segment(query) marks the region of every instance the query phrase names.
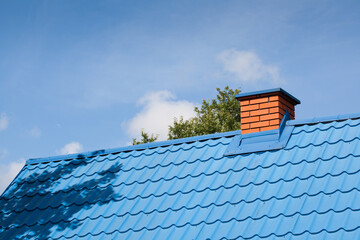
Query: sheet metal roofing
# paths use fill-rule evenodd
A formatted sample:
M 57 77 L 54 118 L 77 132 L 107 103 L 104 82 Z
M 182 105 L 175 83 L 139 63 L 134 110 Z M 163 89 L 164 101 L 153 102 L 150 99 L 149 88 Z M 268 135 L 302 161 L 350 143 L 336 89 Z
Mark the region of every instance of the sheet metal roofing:
M 90 153 L 43 159 L 29 160 L 19 174 L 2 195 L 0 201 L 0 239 L 136 239 L 346 239 L 360 239 L 360 115 L 351 115 L 349 119 L 333 118 L 309 121 L 287 121 L 287 127 L 293 127 L 291 135 L 285 147 L 281 149 L 225 156 L 227 149 L 240 132 L 232 132 L 199 137 Z

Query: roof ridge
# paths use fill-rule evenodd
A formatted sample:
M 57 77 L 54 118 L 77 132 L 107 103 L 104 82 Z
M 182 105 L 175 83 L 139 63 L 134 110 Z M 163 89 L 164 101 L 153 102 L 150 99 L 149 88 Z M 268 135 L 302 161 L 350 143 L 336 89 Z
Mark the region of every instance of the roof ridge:
M 40 158 L 34 158 L 26 160 L 26 165 L 48 162 L 76 159 L 82 159 L 101 155 L 105 155 L 122 152 L 132 151 L 136 151 L 150 149 L 160 147 L 165 147 L 171 145 L 177 145 L 179 144 L 212 139 L 224 137 L 228 137 L 237 135 L 241 134 L 241 130 L 227 132 L 217 133 L 204 135 L 164 141 L 148 143 L 136 145 L 122 147 L 97 150 L 74 154 L 62 155 Z M 341 114 L 333 116 L 325 117 L 317 117 L 301 120 L 290 120 L 286 122 L 286 125 L 293 126 L 307 125 L 337 121 L 342 121 L 350 119 L 360 119 L 360 113 L 355 113 L 351 114 Z
M 231 131 L 227 132 L 210 134 L 192 137 L 156 142 L 135 145 L 116 148 L 104 149 L 74 154 L 62 155 L 50 157 L 38 158 L 29 159 L 26 161 L 26 165 L 48 162 L 75 159 L 82 159 L 91 157 L 95 157 L 101 155 L 105 155 L 117 153 L 121 152 L 145 150 L 147 149 L 151 149 L 159 147 L 165 147 L 171 145 L 178 145 L 183 143 L 187 143 L 199 141 L 203 141 L 213 139 L 224 137 L 229 137 L 241 134 L 240 129 L 235 131 Z
M 285 124 L 288 125 L 295 126 L 304 125 L 308 125 L 320 123 L 324 123 L 338 121 L 344 121 L 350 119 L 359 119 L 360 117 L 360 113 L 354 113 L 350 114 L 342 114 L 325 117 L 316 117 L 307 119 L 299 120 L 290 120 Z

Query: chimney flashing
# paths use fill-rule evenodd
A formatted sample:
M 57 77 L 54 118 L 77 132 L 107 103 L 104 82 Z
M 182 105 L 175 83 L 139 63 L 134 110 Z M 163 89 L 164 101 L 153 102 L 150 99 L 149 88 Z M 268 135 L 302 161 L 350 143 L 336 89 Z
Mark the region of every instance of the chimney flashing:
M 229 156 L 243 154 L 247 154 L 251 153 L 268 151 L 277 150 L 285 148 L 290 138 L 292 132 L 295 126 L 288 125 L 287 122 L 290 121 L 290 116 L 287 110 L 278 129 L 259 132 L 248 133 L 246 134 L 241 134 L 235 137 L 229 145 L 224 154 L 224 156 Z

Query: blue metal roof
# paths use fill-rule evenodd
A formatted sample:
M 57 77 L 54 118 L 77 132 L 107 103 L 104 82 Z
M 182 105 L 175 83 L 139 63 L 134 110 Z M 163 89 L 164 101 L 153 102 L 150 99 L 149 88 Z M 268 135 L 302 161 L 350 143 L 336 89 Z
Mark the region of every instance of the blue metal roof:
M 338 119 L 330 121 L 301 123 L 293 121 L 286 122 L 293 127 L 289 140 L 283 149 L 224 156 L 229 146 L 240 133 L 232 132 L 146 145 L 51 158 L 30 160 L 0 198 L 0 239 L 135 239 L 328 239 L 360 239 L 360 118 L 354 116 L 350 119 Z

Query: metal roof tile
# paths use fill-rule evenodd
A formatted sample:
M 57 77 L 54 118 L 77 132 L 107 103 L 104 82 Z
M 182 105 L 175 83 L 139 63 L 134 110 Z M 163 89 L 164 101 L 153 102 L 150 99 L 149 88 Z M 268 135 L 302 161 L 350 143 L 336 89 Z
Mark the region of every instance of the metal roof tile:
M 199 137 L 134 147 L 100 151 L 77 155 L 31 160 L 0 198 L 0 238 L 12 238 L 16 236 L 25 236 L 30 239 L 41 236 L 56 239 L 80 238 L 85 239 L 119 238 L 126 239 L 161 239 L 206 238 L 275 239 L 280 237 L 286 239 L 323 239 L 355 238 L 360 236 L 360 180 L 360 119 L 354 117 L 348 120 L 338 119 L 318 123 L 289 121 L 288 125 L 295 126 L 285 149 L 230 156 L 224 154 L 237 132 Z

